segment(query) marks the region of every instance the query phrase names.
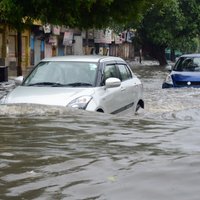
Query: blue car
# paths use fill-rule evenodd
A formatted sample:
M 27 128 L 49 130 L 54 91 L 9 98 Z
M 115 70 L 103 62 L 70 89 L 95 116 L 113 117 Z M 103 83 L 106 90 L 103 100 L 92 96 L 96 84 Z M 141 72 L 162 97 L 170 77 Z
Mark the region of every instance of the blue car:
M 170 72 L 165 79 L 162 85 L 162 88 L 171 88 L 190 87 L 200 87 L 200 54 L 185 54 L 187 55 L 182 55 L 177 61 L 174 66 L 175 67 L 171 67 Z

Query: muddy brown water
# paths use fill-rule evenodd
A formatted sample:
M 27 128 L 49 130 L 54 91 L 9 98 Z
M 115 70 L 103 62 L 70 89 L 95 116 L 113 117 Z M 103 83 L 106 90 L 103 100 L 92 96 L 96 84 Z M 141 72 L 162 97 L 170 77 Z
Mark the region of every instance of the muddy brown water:
M 137 115 L 120 116 L 65 109 L 57 107 L 26 105 L 0 106 L 0 200 L 6 200 L 134 200 L 199 200 L 200 196 L 200 122 L 200 89 L 189 88 L 173 89 L 161 89 L 162 82 L 167 72 L 158 66 L 151 67 L 144 66 L 135 68 L 135 72 L 142 81 L 144 86 L 145 109 Z

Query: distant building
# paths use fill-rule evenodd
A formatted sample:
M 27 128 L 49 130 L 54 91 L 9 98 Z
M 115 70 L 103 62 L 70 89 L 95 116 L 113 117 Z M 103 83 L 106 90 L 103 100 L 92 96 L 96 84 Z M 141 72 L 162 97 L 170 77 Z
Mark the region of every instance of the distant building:
M 9 67 L 14 69 L 17 65 L 17 33 L 16 31 L 11 29 L 7 26 L 2 24 L 0 24 L 0 65 L 3 66 L 9 66 Z M 25 30 L 22 34 L 22 67 L 25 68 L 29 65 L 30 61 L 29 58 L 30 36 L 30 30 Z
M 25 71 L 36 64 L 42 59 L 46 57 L 70 55 L 97 54 L 119 56 L 125 59 L 134 59 L 134 47 L 132 43 L 132 32 L 126 31 L 118 35 L 114 33 L 111 29 L 99 30 L 95 30 L 81 31 L 78 29 L 71 29 L 67 27 L 63 26 L 57 26 L 48 24 L 44 25 L 38 22 L 34 22 L 34 25 L 22 33 L 22 70 Z M 8 66 L 10 70 L 15 70 L 18 64 L 18 56 L 17 31 L 10 29 L 6 24 L 0 24 L 0 66 Z

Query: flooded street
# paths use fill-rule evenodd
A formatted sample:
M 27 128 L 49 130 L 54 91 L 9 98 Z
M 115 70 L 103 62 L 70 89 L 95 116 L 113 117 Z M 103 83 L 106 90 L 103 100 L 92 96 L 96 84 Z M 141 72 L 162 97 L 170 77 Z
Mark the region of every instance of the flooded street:
M 144 84 L 145 109 L 137 115 L 123 116 L 64 109 L 60 107 L 39 106 L 31 105 L 12 106 L 0 105 L 0 200 L 134 200 L 199 200 L 200 192 L 199 188 L 200 178 L 200 89 L 187 88 L 177 89 L 161 89 L 162 82 L 168 72 L 157 66 L 151 67 L 150 66 L 137 67 L 134 71 Z

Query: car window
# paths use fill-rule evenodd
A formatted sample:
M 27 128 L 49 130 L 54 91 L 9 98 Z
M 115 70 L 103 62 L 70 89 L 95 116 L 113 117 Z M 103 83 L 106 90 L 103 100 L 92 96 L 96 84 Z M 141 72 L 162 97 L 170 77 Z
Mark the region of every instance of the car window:
M 25 79 L 24 85 L 34 84 L 39 82 L 40 83 L 44 82 L 57 83 L 65 85 L 73 83 L 87 83 L 93 85 L 95 84 L 97 69 L 97 63 L 81 62 L 77 62 L 57 61 L 52 61 L 50 62 L 43 62 L 39 63 L 26 80 Z
M 126 65 L 122 64 L 118 65 L 117 64 L 120 73 L 120 77 L 121 81 L 127 80 L 132 78 L 132 75 L 130 71 Z
M 200 71 L 200 57 L 183 57 L 179 59 L 176 64 L 174 68 L 175 71 Z
M 116 67 L 113 63 L 113 65 L 106 65 L 104 69 L 104 82 L 107 78 L 114 77 L 118 77 L 116 69 Z
M 195 69 L 195 71 L 200 71 L 200 58 L 194 58 L 193 61 L 193 65 Z

